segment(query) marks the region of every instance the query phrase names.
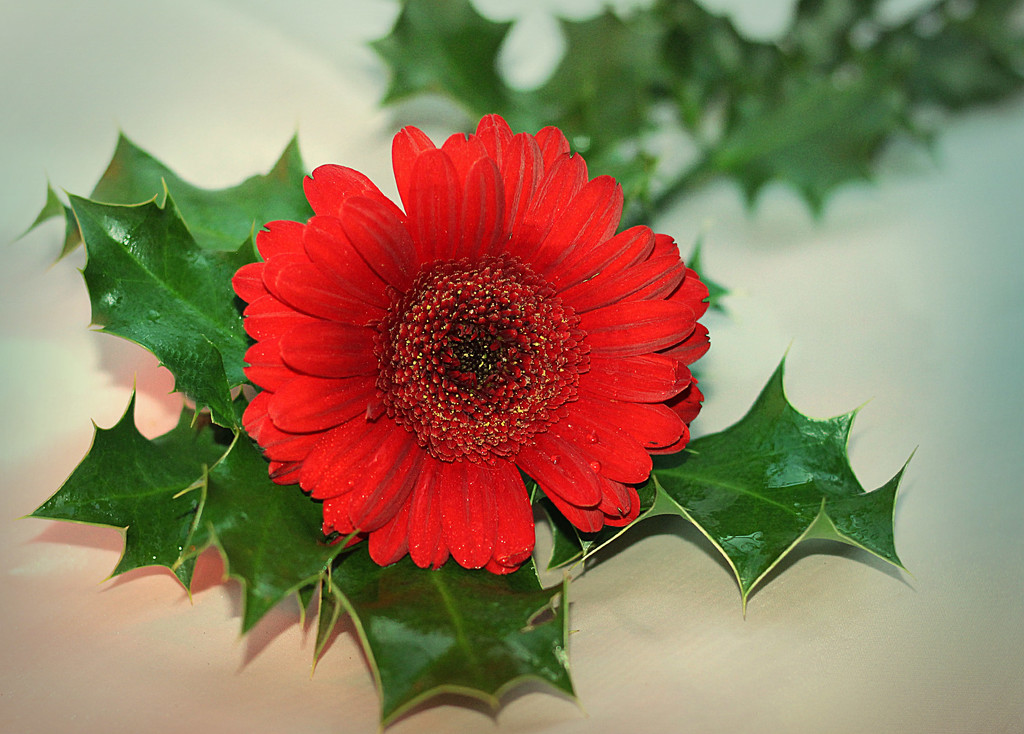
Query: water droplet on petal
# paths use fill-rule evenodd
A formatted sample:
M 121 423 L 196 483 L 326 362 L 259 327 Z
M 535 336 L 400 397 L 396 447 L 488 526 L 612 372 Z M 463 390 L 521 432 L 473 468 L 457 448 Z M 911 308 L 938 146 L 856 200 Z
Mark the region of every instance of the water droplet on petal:
M 593 444 L 599 443 L 599 437 L 596 431 L 591 431 L 588 435 L 588 440 Z
M 595 473 L 599 473 L 601 470 L 601 466 L 600 462 L 596 461 L 592 461 L 588 463 L 590 467 Z
M 557 454 L 553 454 L 550 458 L 551 463 L 554 465 L 558 465 L 561 461 L 561 456 Z

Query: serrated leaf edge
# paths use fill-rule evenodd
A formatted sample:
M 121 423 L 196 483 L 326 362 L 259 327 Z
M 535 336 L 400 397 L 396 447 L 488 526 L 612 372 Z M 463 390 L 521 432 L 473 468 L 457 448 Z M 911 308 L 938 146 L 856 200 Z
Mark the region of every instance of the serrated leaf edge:
M 239 583 L 242 592 L 240 601 L 242 626 L 240 632 L 240 637 L 245 636 L 264 616 L 251 620 L 247 620 L 248 601 L 247 596 L 248 584 L 245 577 L 232 571 L 229 554 L 222 544 L 213 525 L 209 523 L 205 525 L 209 536 L 209 541 L 201 547 L 190 548 L 189 556 L 197 556 L 209 547 L 216 547 L 224 565 L 223 579 L 233 579 Z M 325 562 L 325 568 L 320 572 L 304 578 L 286 589 L 268 610 L 272 609 L 285 599 L 299 591 L 304 586 L 320 582 L 327 578 L 330 565 L 335 556 Z M 203 487 L 203 500 L 205 505 L 205 493 L 210 472 L 215 466 L 225 459 L 243 435 L 247 435 L 237 431 L 230 447 L 213 466 L 204 468 Z M 198 528 L 202 518 L 198 514 L 192 531 Z
M 678 509 L 679 514 L 693 524 L 719 552 L 733 572 L 741 593 L 742 614 L 745 618 L 748 599 L 754 590 L 801 541 L 814 536 L 812 530 L 822 520 L 826 521 L 836 534 L 833 539 L 861 549 L 906 572 L 902 562 L 896 563 L 855 541 L 837 529 L 826 511 L 828 497 L 823 497 L 818 512 L 801 534 L 757 577 L 745 589 L 736 565 L 725 551 L 683 507 L 664 491 L 653 470 L 652 473 L 658 493 L 655 503 L 649 511 L 611 538 L 616 538 L 635 523 L 647 518 L 666 513 L 662 512 L 653 513 L 662 497 Z M 863 489 L 850 463 L 847 447 L 855 419 L 864 404 L 851 411 L 824 419 L 812 418 L 801 411 L 792 404 L 786 393 L 784 378 L 788 349 L 776 369 L 760 392 L 749 410 L 739 420 L 722 430 L 727 431 L 749 417 L 777 382 L 780 395 L 784 402 L 783 410 L 787 409 L 810 421 L 823 422 L 845 420 L 842 428 L 844 449 L 842 460 L 859 486 Z M 903 475 L 913 456 L 913 452 L 898 472 L 877 490 L 896 481 L 896 492 L 893 503 L 893 520 L 895 516 L 896 500 Z
M 369 665 L 379 695 L 380 707 L 380 725 L 378 731 L 382 731 L 399 718 L 424 702 L 443 694 L 460 695 L 480 701 L 496 712 L 501 709 L 501 700 L 508 692 L 527 682 L 536 682 L 556 693 L 570 699 L 582 709 L 582 704 L 574 692 L 570 694 L 538 675 L 527 674 L 514 677 L 497 688 L 494 693 L 459 685 L 439 685 L 422 692 L 389 712 L 384 712 L 384 691 L 378 665 L 361 620 L 356 610 L 342 590 L 330 581 L 330 586 L 350 617 Z M 528 622 L 548 609 L 553 609 L 557 598 L 562 621 L 562 633 L 565 644 L 559 657 L 567 673 L 571 672 L 567 647 L 570 633 L 568 607 L 569 575 L 563 576 L 560 590 L 551 594 L 546 604 L 535 611 Z

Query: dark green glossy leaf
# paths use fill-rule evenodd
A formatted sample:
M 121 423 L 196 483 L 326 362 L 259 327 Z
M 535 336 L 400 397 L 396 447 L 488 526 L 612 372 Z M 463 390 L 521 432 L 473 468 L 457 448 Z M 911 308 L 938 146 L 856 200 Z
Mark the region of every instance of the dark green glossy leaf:
M 862 548 L 902 569 L 893 539 L 893 515 L 897 490 L 902 471 L 877 491 L 866 492 L 855 477 L 847 459 L 846 446 L 855 412 L 824 420 L 810 419 L 792 408 L 783 391 L 783 366 L 781 364 L 748 414 L 727 430 L 694 440 L 685 452 L 655 459 L 655 473 L 661 504 L 647 514 L 674 512 L 692 521 L 724 555 L 737 576 L 744 603 L 754 586 L 804 537 L 831 537 Z
M 113 575 L 146 566 L 161 565 L 170 568 L 187 588 L 191 580 L 193 560 L 180 561 L 202 507 L 201 483 L 207 467 L 217 461 L 225 449 L 213 441 L 212 430 L 198 430 L 190 424 L 191 411 L 184 411 L 177 427 L 153 441 L 139 434 L 134 422 L 134 394 L 127 411 L 116 425 L 108 429 L 97 428 L 90 451 L 55 495 L 33 512 L 32 517 L 80 522 L 122 528 L 125 532 L 125 548 Z
M 64 205 L 50 184 L 47 184 L 46 200 L 42 209 L 37 216 L 26 232 L 30 231 L 44 222 L 52 218 L 63 214 L 73 221 L 73 215 L 68 207 Z
M 375 565 L 362 547 L 341 558 L 332 574 L 332 584 L 351 613 L 375 671 L 381 691 L 383 722 L 388 722 L 417 703 L 441 693 L 452 692 L 472 696 L 497 706 L 502 694 L 523 680 L 538 679 L 569 695 L 574 695 L 567 667 L 566 588 L 542 589 L 531 563 L 511 575 L 498 576 L 482 570 L 468 571 L 451 562 L 437 570 L 423 571 L 407 558 L 385 569 Z
M 52 186 L 48 182 L 47 186 L 46 199 L 43 207 L 33 222 L 26 230 L 22 236 L 27 234 L 43 223 L 55 217 L 63 215 L 65 222 L 65 239 L 63 247 L 58 259 L 63 257 L 75 248 L 82 241 L 73 212 L 70 207 L 63 203 Z
M 291 140 L 274 166 L 267 174 L 254 176 L 235 186 L 217 190 L 204 189 L 191 185 L 122 134 L 106 171 L 88 198 L 102 203 L 129 205 L 155 200 L 162 205 L 167 194 L 173 197 L 195 241 L 201 248 L 234 251 L 265 223 L 279 219 L 303 221 L 313 214 L 303 194 L 302 181 L 305 173 L 296 138 Z M 62 212 L 66 214 L 67 228 L 62 256 L 74 249 L 81 241 L 81 234 L 70 210 L 62 206 L 52 189 L 48 189 L 47 202 L 32 227 Z
M 213 543 L 220 549 L 229 575 L 239 580 L 244 588 L 243 631 L 247 631 L 274 606 L 286 597 L 320 581 L 325 575 L 333 558 L 342 550 L 342 544 L 328 543 L 321 529 L 322 515 L 321 505 L 311 500 L 295 486 L 280 486 L 270 480 L 266 461 L 248 438 L 241 433 L 228 454 L 208 474 L 204 510 L 189 544 L 200 550 Z
M 175 388 L 193 399 L 198 407 L 209 406 L 218 424 L 235 427 L 239 422 L 232 405 L 230 389 L 244 382 L 243 357 L 248 345 L 230 281 L 237 268 L 255 257 L 251 246 L 245 244 L 236 254 L 203 250 L 197 246 L 169 197 L 163 209 L 152 202 L 134 206 L 113 206 L 71 196 L 71 203 L 85 241 L 88 259 L 84 274 L 92 303 L 93 321 L 108 332 L 131 340 L 149 349 L 176 376 Z
M 606 528 L 596 534 L 581 534 L 550 510 L 555 541 L 551 567 L 582 563 L 636 524 L 659 515 L 678 515 L 694 523 L 725 557 L 737 577 L 744 606 L 754 587 L 804 538 L 825 538 L 860 547 L 902 569 L 894 544 L 893 512 L 903 469 L 879 489 L 865 493 L 848 464 L 846 445 L 855 412 L 824 420 L 809 419 L 794 409 L 785 396 L 782 385 L 783 365 L 781 364 L 748 414 L 735 425 L 719 433 L 695 439 L 684 453 L 656 457 L 651 480 L 638 487 L 641 505 L 640 517 L 626 528 Z

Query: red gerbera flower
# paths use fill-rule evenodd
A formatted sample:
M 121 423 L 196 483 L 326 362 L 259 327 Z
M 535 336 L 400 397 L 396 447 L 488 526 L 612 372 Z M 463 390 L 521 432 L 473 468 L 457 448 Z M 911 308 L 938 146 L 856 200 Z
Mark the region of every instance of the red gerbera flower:
M 708 348 L 707 332 L 696 320 L 705 312 L 707 289 L 681 261 L 674 240 L 640 225 L 616 234 L 622 207 L 621 187 L 608 175 L 589 180 L 585 163 L 556 128 L 515 136 L 501 117 L 483 118 L 475 135 L 452 135 L 439 150 L 420 130 L 408 126 L 393 139 L 393 165 L 404 212 L 352 168 L 320 166 L 304 184 L 314 215 L 307 223 L 273 221 L 256 238 L 264 262 L 244 266 L 234 278 L 235 290 L 247 303 L 244 326 L 255 342 L 246 355 L 248 378 L 262 389 L 245 410 L 244 427 L 265 453 L 274 482 L 296 484 L 323 504 L 324 532 L 367 536 L 372 559 L 386 565 L 408 553 L 420 567 L 438 567 L 451 556 L 462 566 L 507 574 L 529 557 L 534 545 L 533 515 L 522 473 L 528 475 L 576 528 L 589 532 L 635 520 L 640 508 L 635 486 L 649 477 L 652 453 L 680 451 L 703 399 L 687 367 Z

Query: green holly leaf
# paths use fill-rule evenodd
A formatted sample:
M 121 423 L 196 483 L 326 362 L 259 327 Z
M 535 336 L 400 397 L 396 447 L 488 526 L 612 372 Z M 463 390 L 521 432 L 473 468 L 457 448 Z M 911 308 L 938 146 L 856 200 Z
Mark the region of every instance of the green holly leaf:
M 614 541 L 642 520 L 662 514 L 679 514 L 678 509 L 663 493 L 659 493 L 656 481 L 652 478 L 643 484 L 636 487 L 640 502 L 640 510 L 637 518 L 630 525 L 619 527 L 607 526 L 594 533 L 581 532 L 563 517 L 548 499 L 541 500 L 539 504 L 545 512 L 552 530 L 553 540 L 552 550 L 548 563 L 548 570 L 570 566 L 574 567 L 590 559 L 600 550 Z
M 651 478 L 638 488 L 642 510 L 636 521 L 626 528 L 606 528 L 596 534 L 582 534 L 566 522 L 551 522 L 555 540 L 550 567 L 582 563 L 637 523 L 659 515 L 678 515 L 692 522 L 726 558 L 737 579 L 744 608 L 753 589 L 802 540 L 812 538 L 830 539 L 859 547 L 902 569 L 894 544 L 893 516 L 898 487 L 905 467 L 879 489 L 867 493 L 855 477 L 847 459 L 846 447 L 855 411 L 826 420 L 809 419 L 791 406 L 783 391 L 783 361 L 747 415 L 729 429 L 693 440 L 683 453 L 656 457 Z
M 391 80 L 383 102 L 388 103 L 404 99 L 415 93 L 426 92 L 448 94 L 477 114 L 508 108 L 508 90 L 499 77 L 496 66 L 497 53 L 511 24 L 493 23 L 479 15 L 468 0 L 446 0 L 442 2 L 405 2 L 390 35 L 373 43 L 373 48 L 392 68 Z
M 296 138 L 291 140 L 274 166 L 267 174 L 250 177 L 238 185 L 218 190 L 203 189 L 190 184 L 122 134 L 107 169 L 91 193 L 89 199 L 109 204 L 137 204 L 155 199 L 163 206 L 165 196 L 172 195 L 195 241 L 202 249 L 234 251 L 267 221 L 281 220 L 303 221 L 313 215 L 304 195 L 302 181 L 305 173 Z M 63 206 L 53 190 L 48 187 L 47 202 L 30 229 L 52 217 L 65 213 L 67 226 L 61 257 L 72 251 L 81 241 L 81 234 L 70 209 Z
M 294 592 L 302 599 L 306 587 L 314 586 L 324 579 L 333 559 L 343 548 L 343 543 L 329 543 L 322 531 L 322 505 L 311 500 L 295 486 L 280 486 L 270 480 L 266 461 L 251 441 L 240 433 L 227 455 L 208 473 L 203 511 L 189 542 L 196 554 L 211 544 L 216 545 L 223 556 L 227 574 L 241 581 L 244 591 L 242 622 L 243 632 L 248 631 L 276 604 Z
M 790 405 L 783 391 L 783 361 L 747 415 L 727 430 L 693 440 L 686 451 L 672 456 L 656 457 L 654 475 L 658 497 L 648 515 L 670 513 L 679 514 L 694 523 L 725 557 L 737 577 L 744 605 L 755 586 L 803 539 L 814 537 L 832 538 L 861 548 L 903 569 L 895 548 L 893 518 L 896 496 L 903 469 L 879 489 L 867 493 L 853 474 L 845 448 L 856 411 L 825 420 L 807 418 Z
M 187 588 L 190 584 L 194 563 L 180 561 L 183 551 L 187 549 L 195 522 L 202 510 L 201 486 L 206 467 L 215 463 L 225 449 L 213 440 L 213 432 L 189 424 L 189 411 L 184 411 L 177 427 L 157 439 L 149 440 L 139 433 L 134 422 L 135 395 L 118 423 L 110 429 L 97 428 L 90 451 L 57 492 L 32 513 L 32 517 L 80 522 L 118 528 L 124 531 L 125 542 L 124 551 L 112 575 L 151 565 L 167 566 Z
M 243 358 L 248 345 L 230 281 L 238 267 L 254 259 L 253 247 L 247 243 L 234 253 L 202 250 L 195 242 L 169 196 L 163 209 L 154 202 L 132 206 L 107 205 L 72 196 L 71 204 L 85 241 L 88 257 L 84 273 L 92 304 L 92 320 L 107 332 L 124 337 L 149 349 L 176 376 L 175 388 L 193 399 L 198 407 L 209 406 L 218 424 L 237 427 L 238 418 L 232 405 L 231 388 L 244 383 Z
M 780 181 L 798 190 L 817 214 L 837 187 L 871 177 L 886 146 L 901 137 L 927 142 L 933 137 L 918 113 L 937 109 L 955 112 L 1006 99 L 1024 87 L 1024 31 L 1016 21 L 1020 2 L 1007 0 L 979 3 L 951 1 L 923 8 L 895 26 L 881 22 L 883 0 L 800 0 L 791 24 L 778 42 L 748 40 L 728 19 L 710 12 L 694 0 L 662 0 L 620 16 L 608 11 L 586 21 L 561 23 L 567 52 L 549 80 L 533 91 L 512 90 L 495 71 L 495 59 L 509 25 L 490 22 L 476 14 L 467 0 L 427 3 L 406 1 L 394 32 L 374 45 L 392 69 L 392 86 L 385 103 L 423 92 L 447 94 L 477 116 L 498 111 L 517 129 L 534 131 L 548 124 L 562 128 L 587 159 L 591 172 L 615 175 L 625 187 L 627 223 L 641 221 L 679 196 L 724 175 L 738 182 L 752 203 L 767 183 Z M 690 134 L 698 150 L 694 163 L 658 168 L 653 141 L 663 134 L 678 135 L 680 127 Z M 473 44 L 466 42 L 469 27 L 479 36 Z
M 326 579 L 318 586 L 319 600 L 317 626 L 317 633 L 314 648 L 314 667 L 325 651 L 333 633 L 346 610 L 339 592 L 331 586 L 330 580 Z
M 909 35 L 902 45 L 894 44 L 890 52 L 894 60 L 905 64 L 907 81 L 913 98 L 932 103 L 948 110 L 964 110 L 977 105 L 1006 99 L 1019 90 L 1024 69 L 1024 29 L 1012 20 L 1020 17 L 1021 7 L 1019 0 L 988 0 L 975 3 L 944 2 L 927 17 L 939 27 L 938 32 Z
M 331 575 L 331 591 L 350 612 L 372 666 L 381 692 L 382 723 L 386 724 L 420 702 L 443 693 L 457 693 L 477 698 L 497 707 L 502 694 L 525 680 L 540 680 L 569 695 L 574 695 L 567 665 L 566 583 L 553 589 L 542 589 L 532 563 L 505 577 L 480 570 L 466 570 L 451 562 L 436 570 L 420 570 L 407 558 L 384 569 L 374 564 L 362 547 L 341 558 Z
M 903 104 L 898 92 L 868 77 L 841 85 L 828 78 L 820 78 L 801 85 L 799 89 L 770 109 L 746 116 L 725 134 L 710 153 L 708 164 L 712 169 L 729 175 L 739 182 L 751 203 L 767 183 L 777 181 L 788 183 L 802 194 L 815 212 L 820 212 L 828 194 L 841 184 L 870 178 L 873 163 L 894 132 L 903 128 Z

